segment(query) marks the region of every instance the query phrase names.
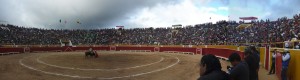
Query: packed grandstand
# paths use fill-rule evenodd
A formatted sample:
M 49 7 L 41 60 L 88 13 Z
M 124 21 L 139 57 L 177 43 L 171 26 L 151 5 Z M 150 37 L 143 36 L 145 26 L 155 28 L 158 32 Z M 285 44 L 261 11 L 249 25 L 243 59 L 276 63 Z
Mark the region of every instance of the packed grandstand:
M 278 18 L 276 21 L 264 20 L 253 21 L 248 23 L 241 22 L 231 21 L 219 21 L 214 24 L 210 23 L 201 24 L 190 26 L 175 28 L 170 27 L 160 28 L 153 28 L 151 27 L 147 28 L 119 29 L 92 29 L 86 30 L 78 29 L 72 30 L 50 29 L 46 29 L 30 28 L 18 26 L 7 24 L 2 24 L 0 30 L 0 44 L 3 45 L 12 45 L 10 44 L 19 45 L 47 45 L 60 44 L 60 39 L 66 39 L 71 41 L 75 45 L 82 45 L 96 44 L 100 45 L 121 44 L 129 44 L 134 45 L 138 44 L 143 45 L 150 45 L 155 44 L 168 45 L 172 44 L 177 45 L 192 45 L 215 44 L 222 44 L 245 43 L 262 43 L 281 42 L 295 40 L 300 40 L 300 24 L 300 15 L 296 14 L 291 20 L 286 17 Z M 176 32 L 172 31 L 176 29 Z M 248 24 L 248 26 L 243 25 Z

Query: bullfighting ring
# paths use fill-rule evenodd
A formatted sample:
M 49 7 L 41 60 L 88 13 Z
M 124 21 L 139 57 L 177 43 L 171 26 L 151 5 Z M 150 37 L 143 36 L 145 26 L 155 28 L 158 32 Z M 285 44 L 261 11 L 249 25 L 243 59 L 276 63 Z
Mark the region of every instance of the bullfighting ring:
M 139 52 L 117 51 L 98 51 L 99 57 L 97 58 L 87 58 L 84 56 L 84 52 L 50 52 L 28 53 L 4 56 L 0 56 L 0 80 L 196 80 L 199 76 L 199 68 L 198 64 L 201 58 L 201 55 L 195 55 L 174 53 L 154 52 Z M 259 74 L 260 80 L 276 80 L 275 75 L 267 75 L 267 71 L 264 69 L 260 69 Z M 230 64 L 224 60 L 220 60 L 224 71 L 226 71 L 226 66 Z

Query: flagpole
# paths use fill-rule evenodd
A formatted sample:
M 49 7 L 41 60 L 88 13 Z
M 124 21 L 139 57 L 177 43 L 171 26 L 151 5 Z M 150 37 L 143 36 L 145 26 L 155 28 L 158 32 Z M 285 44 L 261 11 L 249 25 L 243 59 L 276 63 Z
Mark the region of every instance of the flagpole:
M 210 18 L 210 23 L 212 23 L 211 16 Z

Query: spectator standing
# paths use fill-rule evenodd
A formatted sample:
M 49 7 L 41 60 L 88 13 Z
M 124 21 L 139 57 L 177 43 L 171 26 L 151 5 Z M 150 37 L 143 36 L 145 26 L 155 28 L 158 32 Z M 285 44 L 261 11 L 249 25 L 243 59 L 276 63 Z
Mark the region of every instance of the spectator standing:
M 282 79 L 280 80 L 287 80 L 287 72 L 290 59 L 290 52 L 286 49 L 285 49 L 282 55 L 282 66 L 281 77 Z
M 249 68 L 247 63 L 243 61 L 241 61 L 241 59 L 240 55 L 236 53 L 233 53 L 229 56 L 229 60 L 233 67 L 232 68 L 229 72 L 230 79 L 233 80 L 249 80 Z
M 221 64 L 218 58 L 215 56 L 211 54 L 207 54 L 209 55 L 205 55 L 202 57 L 199 66 L 200 64 L 200 75 L 201 77 L 197 79 L 200 80 L 228 80 L 229 78 L 228 74 L 220 69 L 222 68 L 221 65 Z
M 245 50 L 244 55 L 245 53 L 245 55 L 244 59 L 248 65 L 249 69 L 249 80 L 258 80 L 258 68 L 259 64 L 258 66 L 258 60 L 255 56 L 257 55 L 253 53 L 252 52 L 250 47 L 247 47 Z
M 249 47 L 251 47 L 252 55 L 253 53 L 257 61 L 256 63 L 257 65 L 256 75 L 258 76 L 258 73 L 259 69 L 260 65 L 259 67 L 260 63 L 260 52 L 258 51 L 259 47 L 258 48 L 258 49 L 253 45 Z M 257 80 L 258 80 L 258 78 L 257 76 Z
M 274 74 L 275 74 L 275 63 L 277 51 L 277 49 L 274 49 L 272 52 L 272 63 L 271 68 L 269 72 L 269 75 Z

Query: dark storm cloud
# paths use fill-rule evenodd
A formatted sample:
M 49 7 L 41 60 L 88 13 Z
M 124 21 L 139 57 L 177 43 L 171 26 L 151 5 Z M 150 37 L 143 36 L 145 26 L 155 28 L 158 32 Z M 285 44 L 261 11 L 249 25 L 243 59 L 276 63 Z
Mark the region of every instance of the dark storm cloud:
M 136 17 L 135 15 L 142 11 L 143 8 L 150 8 L 154 7 L 158 4 L 165 5 L 174 5 L 180 3 L 180 1 L 186 1 L 184 0 L 0 0 L 0 22 L 6 21 L 11 24 L 20 25 L 31 27 L 50 28 L 78 29 L 103 28 L 113 28 L 114 26 L 121 25 L 136 27 L 140 27 L 136 24 L 144 24 L 142 23 L 132 23 L 128 22 L 131 17 Z M 268 12 L 271 13 L 263 18 L 270 18 L 272 21 L 280 17 L 286 16 L 291 18 L 295 14 L 300 14 L 300 0 L 203 0 L 206 1 L 217 1 L 223 3 L 224 7 L 228 6 L 229 10 L 229 16 L 236 15 L 239 17 L 244 16 L 243 14 L 233 14 L 237 12 L 231 10 L 231 8 L 238 7 L 242 7 L 241 11 L 246 10 L 253 10 L 248 8 L 258 8 L 257 10 L 252 12 L 259 12 L 255 14 L 263 14 Z M 83 24 L 77 24 L 76 21 L 78 20 Z M 62 23 L 58 23 L 60 19 L 62 19 Z M 190 0 L 196 2 L 199 0 Z M 231 4 L 235 2 L 239 2 L 236 4 Z M 68 23 L 64 24 L 65 20 Z M 238 4 L 240 6 L 234 6 Z
M 77 28 L 81 29 L 86 28 L 84 29 L 95 28 L 112 27 L 118 25 L 123 25 L 119 23 L 124 23 L 126 19 L 135 14 L 141 9 L 147 7 L 152 7 L 158 4 L 163 4 L 173 2 L 176 0 L 170 1 L 172 0 L 0 0 L 0 19 L 8 22 L 12 24 L 29 26 L 33 27 L 56 28 L 61 28 L 70 29 Z M 78 24 L 75 22 L 79 20 L 83 24 Z M 62 23 L 58 23 L 60 19 L 62 19 Z M 68 22 L 65 25 L 64 22 L 66 21 Z

